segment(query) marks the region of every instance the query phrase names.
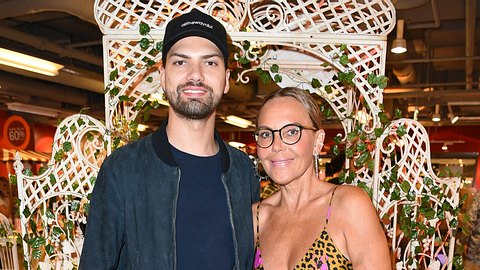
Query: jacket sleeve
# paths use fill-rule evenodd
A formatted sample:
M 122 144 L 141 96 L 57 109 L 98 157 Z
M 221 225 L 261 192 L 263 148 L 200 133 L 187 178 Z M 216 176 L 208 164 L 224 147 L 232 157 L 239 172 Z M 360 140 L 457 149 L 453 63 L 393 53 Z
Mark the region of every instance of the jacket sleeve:
M 107 158 L 102 165 L 100 170 L 93 190 L 88 214 L 84 245 L 83 245 L 79 268 L 80 270 L 101 269 L 117 269 L 119 262 L 123 262 L 120 256 L 124 242 L 124 188 L 122 182 L 115 176 L 117 172 L 113 171 L 112 160 Z
M 251 202 L 252 204 L 259 201 L 260 199 L 260 184 L 259 180 L 258 175 L 256 172 L 255 166 L 254 166 L 252 162 L 252 170 L 250 179 L 251 195 Z

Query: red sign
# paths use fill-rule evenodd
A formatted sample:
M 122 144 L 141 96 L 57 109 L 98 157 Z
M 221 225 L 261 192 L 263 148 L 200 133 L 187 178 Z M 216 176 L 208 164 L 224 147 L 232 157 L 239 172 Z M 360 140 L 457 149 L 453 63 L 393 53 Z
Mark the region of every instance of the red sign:
M 30 128 L 27 122 L 20 116 L 15 115 L 8 118 L 5 123 L 3 129 L 3 136 L 7 141 L 10 145 L 10 148 L 17 149 L 25 149 L 28 145 L 30 141 Z

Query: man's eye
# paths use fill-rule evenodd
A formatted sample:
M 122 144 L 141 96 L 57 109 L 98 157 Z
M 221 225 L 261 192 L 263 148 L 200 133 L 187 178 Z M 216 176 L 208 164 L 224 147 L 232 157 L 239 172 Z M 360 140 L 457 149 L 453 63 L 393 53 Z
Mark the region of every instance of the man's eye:
M 185 61 L 183 60 L 177 60 L 179 61 L 175 61 L 174 64 L 175 65 L 184 65 L 185 63 Z
M 206 65 L 211 66 L 216 66 L 217 64 L 217 62 L 213 61 L 210 61 L 206 62 Z

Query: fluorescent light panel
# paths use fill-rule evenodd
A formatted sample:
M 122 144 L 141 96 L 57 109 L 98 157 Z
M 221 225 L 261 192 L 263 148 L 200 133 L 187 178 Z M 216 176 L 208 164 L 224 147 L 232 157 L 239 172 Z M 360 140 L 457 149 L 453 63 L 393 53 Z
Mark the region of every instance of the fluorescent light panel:
M 225 117 L 224 120 L 225 122 L 229 124 L 237 126 L 243 128 L 247 128 L 252 125 L 252 122 L 248 120 L 232 115 Z
M 34 105 L 15 102 L 11 103 L 7 103 L 7 106 L 8 110 L 32 114 L 39 115 L 56 118 L 59 114 L 58 110 Z
M 41 74 L 49 76 L 57 76 L 60 69 L 64 67 L 64 66 L 42 59 L 21 53 L 1 48 L 0 47 L 0 64 Z
M 237 148 L 238 149 L 242 148 L 246 146 L 246 144 L 239 142 L 234 141 L 230 141 L 228 144 L 233 147 Z

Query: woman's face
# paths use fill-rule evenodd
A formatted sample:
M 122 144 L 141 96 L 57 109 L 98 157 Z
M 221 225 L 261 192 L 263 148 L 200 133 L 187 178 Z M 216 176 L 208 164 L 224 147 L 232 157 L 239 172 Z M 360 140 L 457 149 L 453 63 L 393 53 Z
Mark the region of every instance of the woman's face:
M 273 144 L 266 148 L 257 147 L 257 154 L 266 172 L 277 184 L 284 185 L 307 174 L 314 174 L 313 163 L 314 145 L 316 136 L 320 131 L 315 131 L 303 128 L 300 140 L 296 143 L 292 145 L 285 144 L 280 138 L 279 132 L 274 132 Z M 297 125 L 312 127 L 313 125 L 307 112 L 303 105 L 294 98 L 290 97 L 277 97 L 268 101 L 261 110 L 258 118 L 257 129 L 266 128 L 273 130 L 278 130 L 289 124 L 299 124 Z

